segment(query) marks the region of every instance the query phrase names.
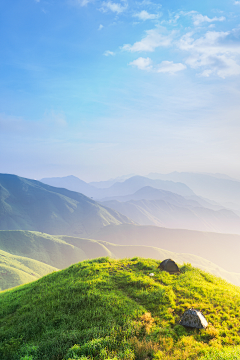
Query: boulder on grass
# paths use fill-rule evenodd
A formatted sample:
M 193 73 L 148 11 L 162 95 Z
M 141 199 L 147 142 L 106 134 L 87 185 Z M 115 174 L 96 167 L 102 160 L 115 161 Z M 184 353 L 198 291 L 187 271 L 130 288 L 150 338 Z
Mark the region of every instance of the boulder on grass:
M 180 325 L 201 329 L 205 329 L 208 325 L 208 323 L 206 319 L 203 314 L 199 311 L 191 308 L 191 309 L 186 310 L 183 315 L 181 320 L 180 321 Z
M 165 259 L 165 260 L 161 262 L 158 268 L 162 269 L 161 270 L 169 272 L 170 274 L 179 273 L 180 273 L 180 271 L 176 263 L 171 259 Z

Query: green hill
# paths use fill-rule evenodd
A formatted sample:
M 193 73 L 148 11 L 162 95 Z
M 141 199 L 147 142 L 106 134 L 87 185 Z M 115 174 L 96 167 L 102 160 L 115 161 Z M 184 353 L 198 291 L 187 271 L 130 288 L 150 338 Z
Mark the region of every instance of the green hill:
M 19 231 L 0 231 L 0 249 L 11 254 L 30 258 L 36 260 L 54 267 L 64 269 L 72 264 L 80 261 L 86 259 L 86 254 L 79 248 L 67 243 L 63 240 L 57 237 L 50 235 L 37 232 L 25 231 L 17 230 Z
M 106 208 L 89 198 L 79 193 L 60 188 L 56 188 L 42 183 L 38 181 L 27 179 L 14 175 L 4 174 L 0 174 L 0 230 L 31 230 L 45 232 L 51 234 L 65 234 L 79 236 L 87 236 L 102 227 L 111 224 L 132 223 L 132 221 L 114 210 Z
M 57 268 L 51 266 L 35 260 L 26 257 L 16 256 L 0 250 L 0 291 L 33 281 L 39 279 L 39 278 L 52 272 L 58 270 Z
M 181 275 L 171 275 L 157 269 L 158 263 L 154 260 L 144 260 L 139 258 L 118 261 L 106 258 L 102 258 L 75 264 L 65 270 L 48 275 L 30 284 L 0 293 L 0 360 L 23 360 L 100 359 L 124 360 L 163 359 L 169 360 L 200 359 L 240 359 L 240 338 L 239 334 L 240 320 L 240 289 L 216 277 L 187 265 L 181 266 Z M 190 306 L 202 311 L 210 325 L 205 331 L 182 327 L 179 323 L 182 314 Z M 155 276 L 148 276 L 153 272 Z

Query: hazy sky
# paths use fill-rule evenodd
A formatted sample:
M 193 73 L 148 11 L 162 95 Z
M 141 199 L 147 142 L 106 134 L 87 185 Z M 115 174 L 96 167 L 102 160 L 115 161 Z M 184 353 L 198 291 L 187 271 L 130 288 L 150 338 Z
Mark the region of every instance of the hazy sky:
M 75 175 L 86 181 L 100 180 L 128 173 L 146 174 L 150 172 L 191 171 L 222 172 L 240 179 L 240 1 L 229 0 L 193 1 L 166 0 L 162 1 L 91 0 L 22 0 L 18 1 L 1 1 L 0 6 L 0 161 L 0 172 L 12 173 L 31 178 L 55 176 Z

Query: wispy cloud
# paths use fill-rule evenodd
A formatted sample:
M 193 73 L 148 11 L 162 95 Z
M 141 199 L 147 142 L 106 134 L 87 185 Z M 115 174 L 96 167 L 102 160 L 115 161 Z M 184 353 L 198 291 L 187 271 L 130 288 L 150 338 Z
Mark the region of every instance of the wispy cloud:
M 226 20 L 226 18 L 222 16 L 220 17 L 209 18 L 208 16 L 204 15 L 201 14 L 195 11 L 191 11 L 186 14 L 192 16 L 193 22 L 195 26 L 197 26 L 201 24 L 206 22 L 210 23 L 218 21 L 222 21 Z
M 119 14 L 123 12 L 127 9 L 128 5 L 129 4 L 125 1 L 123 1 L 121 5 L 121 3 L 115 3 L 111 1 L 104 1 L 100 9 L 103 12 L 111 11 L 116 13 Z
M 161 33 L 160 29 L 153 29 L 151 30 L 147 30 L 146 33 L 147 34 L 141 41 L 137 42 L 132 45 L 128 44 L 125 44 L 122 48 L 122 50 L 133 52 L 138 52 L 145 51 L 152 52 L 158 47 L 164 46 L 162 47 L 169 46 L 171 43 L 172 39 L 171 35 L 166 36 L 161 34 Z
M 157 19 L 159 18 L 159 14 L 151 14 L 144 10 L 142 10 L 142 11 L 133 15 L 133 17 L 137 17 L 139 19 L 144 21 L 147 20 L 152 20 Z
M 153 71 L 155 71 L 153 72 L 174 74 L 185 69 L 186 69 L 186 65 L 185 65 L 181 63 L 175 63 L 172 61 L 163 61 L 155 66 L 153 66 L 153 62 L 152 61 L 149 57 L 147 58 L 139 57 L 139 58 L 129 63 L 129 65 L 131 65 L 136 67 L 141 70 Z
M 106 51 L 105 51 L 103 55 L 106 56 L 113 56 L 116 54 L 113 52 L 108 50 Z
M 240 43 L 236 41 L 233 42 L 231 38 L 231 32 L 224 32 L 208 31 L 205 35 L 197 39 L 193 39 L 193 33 L 188 33 L 183 36 L 180 41 L 179 44 L 180 49 L 184 50 L 190 53 L 190 55 L 185 62 L 194 69 L 203 68 L 202 76 L 209 76 L 213 74 L 223 78 L 233 75 L 240 75 L 240 67 L 238 64 L 240 52 Z
M 103 29 L 105 27 L 101 24 L 100 24 L 98 29 L 99 31 Z
M 166 21 L 166 20 L 163 22 L 171 24 L 176 24 L 179 19 L 183 16 L 189 16 L 192 18 L 194 26 L 198 26 L 202 24 L 207 23 L 220 22 L 226 20 L 225 16 L 209 18 L 208 16 L 204 15 L 201 14 L 196 11 L 187 11 L 189 12 L 182 11 L 178 12 L 180 13 L 174 14 L 170 14 L 170 20 Z
M 234 4 L 236 5 L 240 5 L 240 1 L 235 1 Z
M 135 66 L 139 69 L 144 70 L 148 70 L 152 69 L 152 61 L 149 57 L 147 58 L 139 57 L 139 58 L 129 63 L 129 65 Z

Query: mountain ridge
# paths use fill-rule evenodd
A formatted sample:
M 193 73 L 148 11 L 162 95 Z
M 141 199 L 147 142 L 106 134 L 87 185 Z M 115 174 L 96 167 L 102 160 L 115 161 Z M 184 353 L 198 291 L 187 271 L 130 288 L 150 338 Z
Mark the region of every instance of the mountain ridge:
M 197 201 L 182 199 L 180 197 L 166 196 L 159 200 L 148 200 L 144 199 L 140 200 L 118 201 L 117 200 L 101 201 L 101 204 L 113 209 L 130 218 L 136 223 L 140 225 L 151 225 L 169 228 L 194 230 L 203 231 L 209 231 L 223 233 L 240 234 L 240 217 L 232 211 L 223 208 L 219 210 L 214 210 L 201 206 Z
M 120 182 L 116 182 L 108 188 L 96 188 L 88 184 L 77 178 L 72 176 L 60 178 L 55 178 L 41 179 L 47 183 L 59 187 L 57 186 L 73 189 L 73 185 L 71 179 L 74 178 L 75 184 L 74 189 L 90 197 L 92 197 L 96 200 L 106 197 L 113 196 L 124 196 L 136 191 L 145 186 L 152 186 L 156 188 L 160 188 L 163 190 L 171 191 L 180 195 L 195 195 L 193 191 L 186 185 L 182 183 L 178 182 L 169 181 L 161 180 L 154 180 L 138 175 L 136 175 L 125 180 Z M 84 185 L 79 187 L 76 184 L 76 182 Z M 69 182 L 66 180 L 70 178 Z
M 16 229 L 23 230 L 35 230 L 45 232 L 51 234 L 72 234 L 84 236 L 89 234 L 96 229 L 111 223 L 119 224 L 123 222 L 132 222 L 131 220 L 111 209 L 108 209 L 91 199 L 82 194 L 62 188 L 53 187 L 34 180 L 19 177 L 15 175 L 4 174 L 0 174 L 0 229 L 5 230 L 12 230 Z
M 180 181 L 184 183 L 190 187 L 197 195 L 208 198 L 221 204 L 224 206 L 228 206 L 228 204 L 231 209 L 231 202 L 239 207 L 237 208 L 240 209 L 240 181 L 236 179 L 229 178 L 225 176 L 223 177 L 217 177 L 212 174 L 211 175 L 204 173 L 177 172 L 176 172 L 173 172 L 168 174 L 152 173 L 148 174 L 151 178 L 156 179 L 168 180 L 175 181 Z

